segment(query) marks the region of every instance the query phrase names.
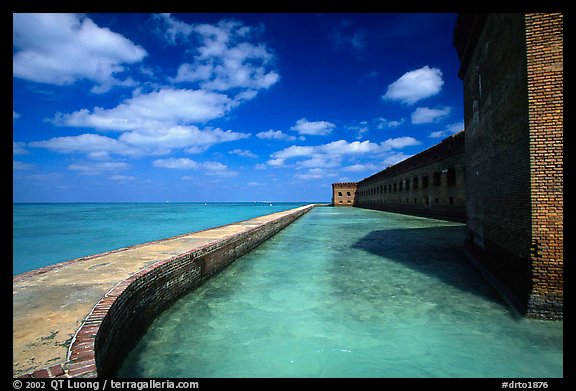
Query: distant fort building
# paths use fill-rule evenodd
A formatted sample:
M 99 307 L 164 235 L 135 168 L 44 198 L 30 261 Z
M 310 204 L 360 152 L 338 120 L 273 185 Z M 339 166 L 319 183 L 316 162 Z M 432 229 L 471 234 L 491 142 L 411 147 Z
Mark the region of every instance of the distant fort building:
M 340 183 L 336 183 L 332 184 L 332 206 L 352 206 L 354 205 L 357 186 L 357 183 L 353 182 L 344 182 Z
M 514 307 L 527 316 L 554 319 L 563 318 L 563 14 L 459 14 L 454 31 L 454 44 L 461 62 L 459 76 L 464 82 L 465 130 L 414 156 L 358 182 L 353 201 L 338 198 L 339 184 L 333 184 L 333 203 L 395 212 L 466 221 L 467 236 L 464 246 L 467 257 Z
M 356 183 L 350 182 L 332 184 L 332 205 L 337 206 L 350 206 L 459 221 L 465 221 L 466 204 L 465 193 L 465 155 L 464 151 L 465 137 L 464 131 L 460 131 L 428 149 L 383 170 Z
M 465 177 L 464 147 L 465 133 L 462 131 L 445 139 L 440 143 L 399 163 L 358 182 L 355 206 L 373 209 L 461 221 L 465 221 Z

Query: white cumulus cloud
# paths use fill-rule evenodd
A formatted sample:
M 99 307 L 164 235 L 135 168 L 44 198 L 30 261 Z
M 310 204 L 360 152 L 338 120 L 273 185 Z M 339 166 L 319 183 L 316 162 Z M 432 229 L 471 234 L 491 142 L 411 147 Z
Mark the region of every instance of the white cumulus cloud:
M 130 164 L 123 162 L 117 162 L 111 161 L 109 162 L 99 162 L 77 163 L 69 165 L 68 169 L 75 171 L 79 171 L 82 175 L 98 175 L 103 172 L 123 170 L 130 168 Z
M 209 128 L 201 130 L 194 126 L 179 126 L 165 129 L 136 131 L 123 133 L 118 139 L 97 134 L 83 134 L 76 136 L 55 137 L 48 140 L 31 142 L 27 145 L 33 147 L 44 148 L 55 152 L 67 154 L 74 153 L 83 153 L 93 159 L 104 159 L 112 155 L 135 157 L 146 155 L 165 155 L 176 149 L 182 149 L 189 153 L 196 153 L 201 152 L 213 145 L 249 137 L 248 134 Z
M 219 162 L 210 161 L 204 162 L 197 162 L 188 158 L 170 158 L 166 159 L 158 159 L 153 162 L 153 166 L 156 167 L 172 169 L 197 170 L 201 170 L 205 175 L 214 176 L 227 177 L 237 175 L 237 173 L 229 169 L 229 167 Z
M 109 179 L 114 181 L 122 183 L 127 182 L 133 181 L 137 179 L 136 177 L 132 176 L 128 176 L 124 175 L 114 174 L 109 177 Z
M 13 155 L 25 155 L 29 153 L 25 148 L 25 143 L 21 142 L 17 142 L 13 141 Z
M 371 163 L 363 164 L 358 163 L 348 166 L 342 168 L 342 171 L 349 172 L 354 172 L 371 171 L 375 171 L 379 168 L 377 166 Z
M 433 123 L 438 121 L 448 116 L 451 111 L 450 107 L 440 107 L 436 108 L 422 107 L 418 107 L 411 115 L 411 120 L 412 124 L 416 124 Z
M 437 68 L 432 68 L 425 66 L 422 68 L 410 71 L 401 76 L 400 78 L 389 85 L 386 92 L 382 97 L 384 100 L 396 100 L 411 105 L 422 99 L 430 97 L 439 93 L 444 83 L 441 70 Z
M 280 151 L 273 153 L 271 156 L 276 159 L 285 159 L 289 158 L 298 157 L 309 156 L 316 152 L 320 147 L 314 146 L 291 146 Z
M 13 160 L 13 170 L 28 170 L 34 168 L 34 165 L 28 163 L 20 162 L 22 161 Z
M 134 156 L 140 154 L 138 150 L 116 139 L 95 134 L 82 134 L 77 136 L 68 136 L 56 137 L 48 140 L 31 142 L 28 145 L 32 147 L 43 148 L 56 152 L 65 154 L 78 153 L 83 153 L 88 155 L 89 157 L 99 159 L 104 158 L 108 158 L 110 154 L 115 154 L 125 156 Z
M 188 40 L 189 35 L 193 32 L 194 26 L 173 18 L 169 13 L 155 14 L 154 17 L 158 22 L 160 26 L 157 31 L 164 37 L 166 41 L 172 45 L 175 45 L 179 42 Z
M 257 133 L 256 136 L 257 137 L 261 139 L 273 140 L 292 141 L 298 139 L 294 136 L 289 135 L 279 130 L 275 130 L 271 129 L 270 130 Z M 299 138 L 300 140 L 304 140 L 304 136 L 300 136 Z
M 185 44 L 194 42 L 194 61 L 189 63 L 183 63 L 179 67 L 174 81 L 198 83 L 201 88 L 217 91 L 226 91 L 234 89 L 241 89 L 251 91 L 252 98 L 258 90 L 267 89 L 279 81 L 280 77 L 274 66 L 275 57 L 264 43 L 256 41 L 259 29 L 248 26 L 239 21 L 229 20 L 223 20 L 215 24 L 188 24 L 178 20 L 169 14 L 161 14 L 156 17 L 165 31 L 163 35 L 168 42 L 173 45 L 180 43 Z
M 305 117 L 297 121 L 295 125 L 290 128 L 296 131 L 302 135 L 326 135 L 330 134 L 335 127 L 335 124 L 325 121 L 308 121 Z
M 379 144 L 368 141 L 360 141 L 348 142 L 344 140 L 340 140 L 325 144 L 314 146 L 292 146 L 276 152 L 271 155 L 274 159 L 285 159 L 301 157 L 310 157 L 326 155 L 336 157 L 340 157 L 348 155 L 364 155 L 372 153 L 380 153 L 389 151 L 393 149 L 399 149 L 420 144 L 420 142 L 412 137 L 400 137 L 385 140 Z
M 403 124 L 404 123 L 404 119 L 396 120 L 388 120 L 382 117 L 379 117 L 375 119 L 376 128 L 380 130 L 383 129 L 390 128 L 394 128 L 399 126 Z
M 227 153 L 243 157 L 253 158 L 257 158 L 258 156 L 252 152 L 248 150 L 242 149 L 235 149 L 230 151 Z
M 188 158 L 171 158 L 167 159 L 158 159 L 153 162 L 153 166 L 157 167 L 175 169 L 194 169 L 198 167 L 198 163 Z
M 157 128 L 180 124 L 202 123 L 223 116 L 236 104 L 225 95 L 208 91 L 200 90 L 164 88 L 159 90 L 140 94 L 128 99 L 111 109 L 105 109 L 97 107 L 92 110 L 84 109 L 68 114 L 59 114 L 54 119 L 54 123 L 58 125 L 80 127 L 89 127 L 100 130 L 121 131 Z
M 84 154 L 92 160 L 105 161 L 113 156 L 132 157 L 167 155 L 173 152 L 199 153 L 216 144 L 248 138 L 251 134 L 206 126 L 208 122 L 225 116 L 242 103 L 255 97 L 260 90 L 269 88 L 279 80 L 273 52 L 259 38 L 264 28 L 248 26 L 239 21 L 225 20 L 212 24 L 188 24 L 169 14 L 160 14 L 153 17 L 156 29 L 170 45 L 185 47 L 189 62 L 180 66 L 178 74 L 169 81 L 187 83 L 186 88 L 158 87 L 151 91 L 142 86 L 134 90 L 132 96 L 108 107 L 85 107 L 71 112 L 57 113 L 51 120 L 53 125 L 80 128 L 83 134 L 53 138 L 15 146 L 15 151 L 23 151 L 24 146 L 42 148 L 65 154 Z M 14 14 L 14 76 L 45 83 L 68 85 L 80 80 L 88 80 L 94 83 L 93 92 L 103 92 L 115 85 L 135 85 L 134 81 L 126 76 L 131 64 L 136 64 L 136 71 L 151 77 L 153 68 L 138 64 L 148 53 L 125 37 L 108 29 L 97 26 L 89 17 L 72 14 Z M 234 173 L 218 163 L 199 163 L 209 174 L 225 176 Z M 255 157 L 249 150 L 235 149 L 230 153 L 246 157 Z M 114 135 L 90 134 L 87 128 L 99 133 L 116 131 Z M 267 133 L 259 136 L 277 139 L 284 133 L 271 135 Z M 159 161 L 157 164 L 176 164 L 179 162 Z M 296 139 L 289 135 L 287 141 Z M 13 119 L 19 117 L 13 111 Z
M 159 154 L 168 153 L 174 149 L 184 149 L 189 153 L 199 153 L 216 144 L 248 138 L 250 134 L 235 132 L 229 130 L 225 131 L 218 128 L 206 128 L 202 130 L 192 125 L 187 126 L 176 126 L 167 128 L 163 128 L 126 132 L 119 137 L 119 140 L 142 150 Z
M 321 179 L 329 177 L 334 177 L 338 175 L 337 171 L 330 170 L 326 170 L 321 168 L 311 168 L 306 171 L 302 173 L 295 174 L 295 178 L 306 180 L 314 180 Z
M 376 159 L 388 163 L 392 161 L 395 163 L 403 156 L 394 151 L 411 146 L 420 145 L 419 141 L 412 137 L 400 137 L 388 139 L 380 143 L 374 143 L 370 141 L 359 141 L 349 142 L 344 140 L 340 140 L 325 144 L 313 146 L 291 146 L 282 150 L 273 153 L 267 164 L 273 167 L 281 167 L 286 165 L 288 160 L 294 159 L 296 168 L 305 168 L 309 169 L 318 168 L 329 169 L 343 166 L 341 162 L 345 159 Z M 355 163 L 358 169 L 368 163 Z
M 200 129 L 193 123 L 199 123 L 220 117 L 226 113 L 236 104 L 225 95 L 208 91 L 165 88 L 154 92 L 137 94 L 113 108 L 105 109 L 97 107 L 91 110 L 82 109 L 72 113 L 56 115 L 52 121 L 56 125 L 74 127 L 88 127 L 100 131 L 114 131 L 122 133 L 117 139 L 94 134 L 85 134 L 78 136 L 61 137 L 33 143 L 33 146 L 49 148 L 61 152 L 89 152 L 93 153 L 95 149 L 123 155 L 166 154 L 175 149 L 184 149 L 190 153 L 200 152 L 216 144 L 247 138 L 250 134 L 215 128 Z
M 463 130 L 465 129 L 464 121 L 460 121 L 460 122 L 453 123 L 449 125 L 443 130 L 439 131 L 431 132 L 429 136 L 431 138 L 444 138 Z
M 32 13 L 13 13 L 13 44 L 15 51 L 13 55 L 13 76 L 40 83 L 59 85 L 69 85 L 81 80 L 89 80 L 96 83 L 91 92 L 100 93 L 105 92 L 115 85 L 133 86 L 134 82 L 129 78 L 120 79 L 119 75 L 127 69 L 125 65 L 139 62 L 148 54 L 144 49 L 123 36 L 108 29 L 97 26 L 90 18 L 74 14 Z

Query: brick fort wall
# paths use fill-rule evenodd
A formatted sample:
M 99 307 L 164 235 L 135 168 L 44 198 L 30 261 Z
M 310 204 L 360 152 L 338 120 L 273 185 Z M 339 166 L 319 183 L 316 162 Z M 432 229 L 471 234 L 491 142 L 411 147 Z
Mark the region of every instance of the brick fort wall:
M 562 14 L 460 14 L 456 25 L 454 40 L 461 62 L 460 76 L 464 83 L 464 96 L 466 139 L 466 193 L 467 237 L 465 245 L 470 260 L 485 274 L 513 305 L 528 316 L 551 318 L 562 317 L 562 119 Z
M 350 207 L 354 205 L 357 186 L 356 182 L 342 182 L 332 184 L 332 206 L 348 206 Z
M 563 101 L 563 14 L 526 14 L 525 19 L 526 29 L 528 90 L 530 138 L 531 207 L 532 231 L 531 246 L 533 285 L 529 305 L 530 310 L 534 313 L 552 317 L 562 312 L 563 294 Z
M 358 182 L 354 206 L 372 209 L 459 221 L 464 221 L 466 200 L 465 187 L 465 133 L 462 131 L 445 139 L 440 143 L 405 160 Z

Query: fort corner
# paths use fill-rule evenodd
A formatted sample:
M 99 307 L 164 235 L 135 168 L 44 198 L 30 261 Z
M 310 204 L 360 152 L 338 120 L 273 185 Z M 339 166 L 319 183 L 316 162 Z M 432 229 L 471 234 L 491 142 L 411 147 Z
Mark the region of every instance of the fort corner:
M 355 199 L 357 188 L 357 183 L 353 182 L 343 182 L 332 184 L 332 206 L 354 206 Z

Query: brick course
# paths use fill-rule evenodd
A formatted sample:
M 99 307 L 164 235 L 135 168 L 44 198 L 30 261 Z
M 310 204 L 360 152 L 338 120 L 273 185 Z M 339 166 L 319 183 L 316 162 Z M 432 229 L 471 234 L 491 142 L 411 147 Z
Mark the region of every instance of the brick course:
M 464 82 L 464 96 L 466 140 L 467 251 L 471 260 L 489 277 L 511 303 L 527 316 L 549 318 L 562 318 L 563 274 L 563 208 L 563 150 L 563 29 L 562 14 L 466 14 L 458 16 L 454 42 L 461 60 L 460 75 Z
M 529 306 L 531 313 L 536 316 L 551 317 L 562 312 L 563 296 L 563 67 L 563 14 L 558 14 L 525 14 L 526 34 L 527 75 L 530 133 L 531 201 L 531 217 L 532 221 L 531 246 L 533 285 Z

